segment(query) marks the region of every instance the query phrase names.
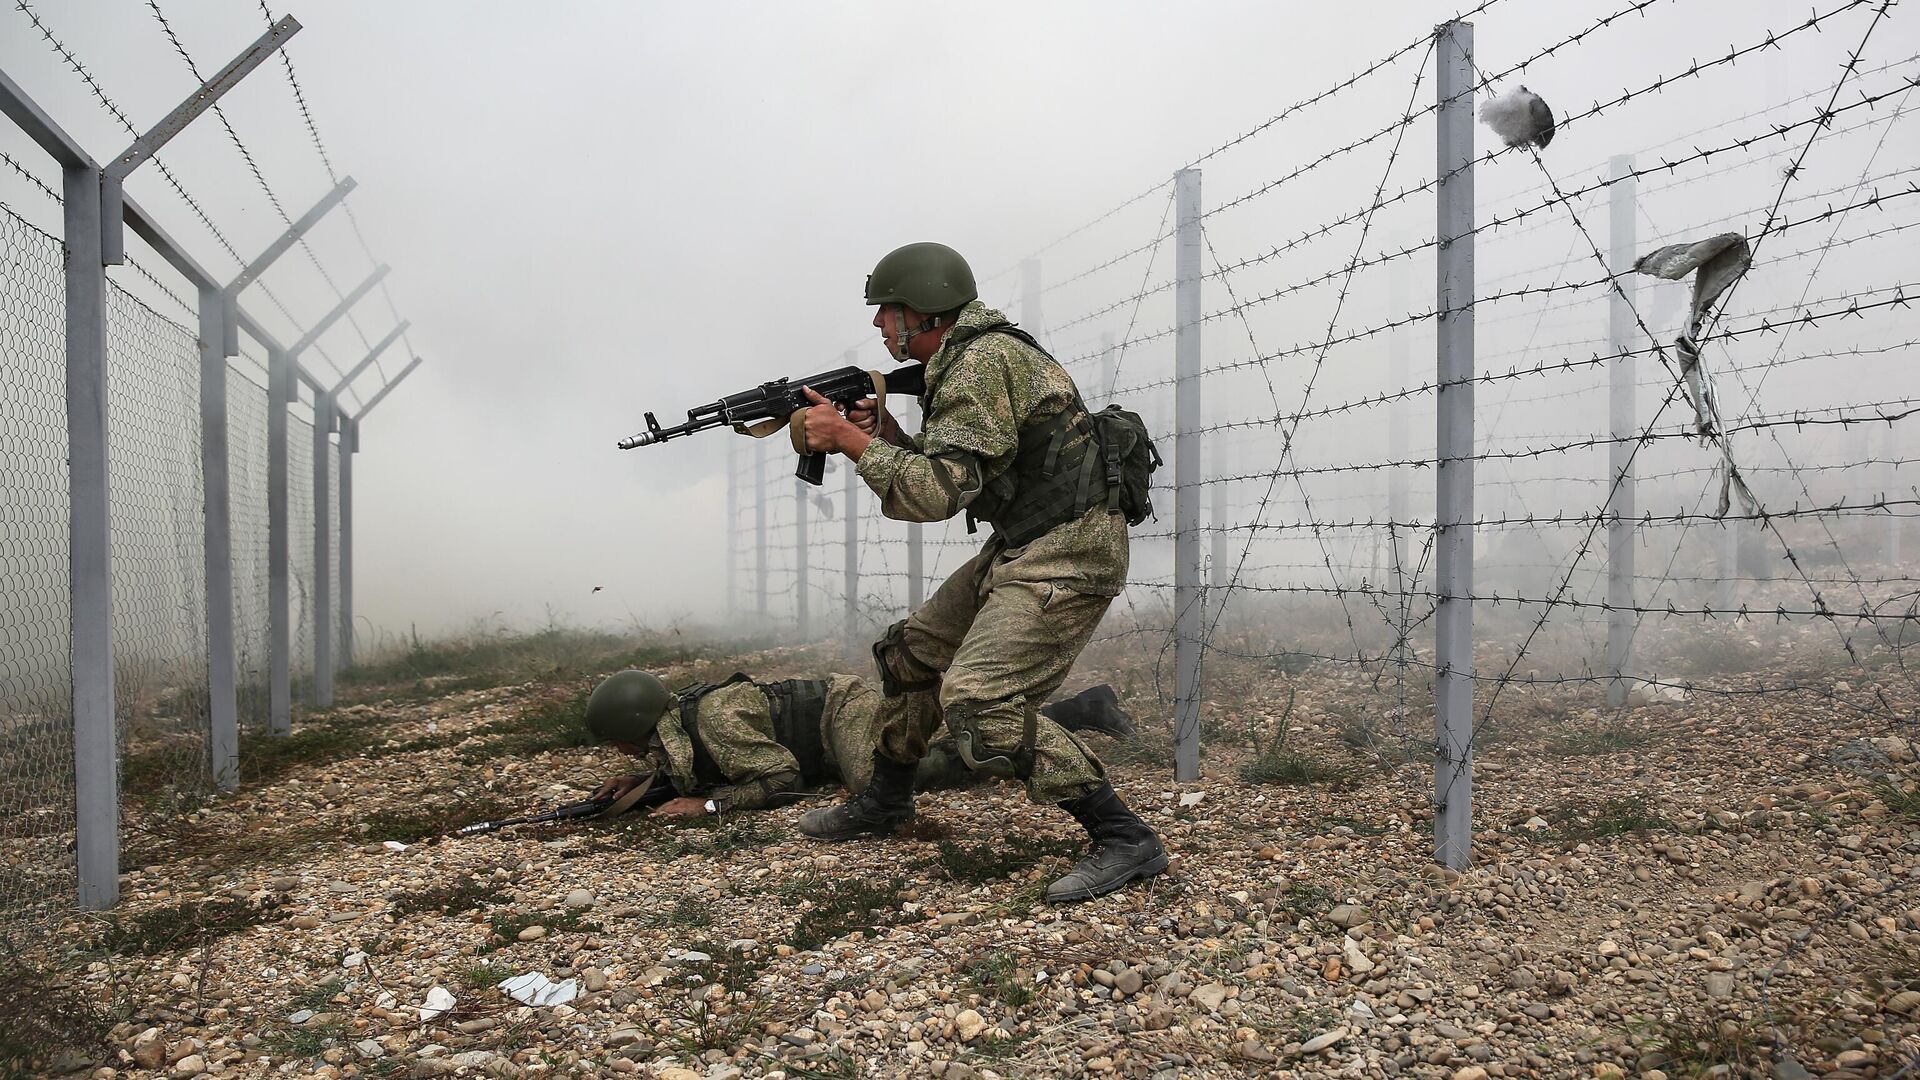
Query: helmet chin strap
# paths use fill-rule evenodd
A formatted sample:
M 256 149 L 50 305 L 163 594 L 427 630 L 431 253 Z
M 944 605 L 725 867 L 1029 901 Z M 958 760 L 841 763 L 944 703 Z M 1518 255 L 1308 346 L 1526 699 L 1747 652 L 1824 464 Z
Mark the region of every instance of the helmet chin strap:
M 897 328 L 893 346 L 894 359 L 899 362 L 906 362 L 912 359 L 909 349 L 909 341 L 920 334 L 941 327 L 941 319 L 936 316 L 927 317 L 917 326 L 910 329 L 907 324 L 905 305 L 892 305 L 895 311 Z

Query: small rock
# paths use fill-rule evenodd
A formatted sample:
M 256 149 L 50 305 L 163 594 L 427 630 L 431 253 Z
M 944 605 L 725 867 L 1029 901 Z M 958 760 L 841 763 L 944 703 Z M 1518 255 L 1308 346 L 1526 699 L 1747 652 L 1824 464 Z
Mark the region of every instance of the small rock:
M 1365 954 L 1357 942 L 1350 938 L 1344 938 L 1342 944 L 1342 952 L 1348 968 L 1356 975 L 1363 975 L 1373 970 L 1375 965 Z
M 517 934 L 517 939 L 523 942 L 539 940 L 545 937 L 549 931 L 542 925 L 535 924 L 524 928 Z
M 1716 972 L 1708 974 L 1705 981 L 1705 988 L 1708 996 L 1716 1000 L 1726 1000 L 1732 996 L 1735 986 L 1735 979 L 1732 974 L 1723 972 Z
M 804 975 L 819 975 L 824 973 L 825 969 L 824 965 L 817 963 L 811 963 L 804 966 L 800 969 L 800 973 Z
M 708 953 L 695 950 L 691 950 L 684 953 L 679 959 L 680 963 L 691 965 L 711 962 L 712 958 Z
M 1201 1007 L 1210 1011 L 1216 1011 L 1227 998 L 1229 991 L 1227 987 L 1219 983 L 1210 983 L 1194 989 L 1188 998 Z
M 463 1068 L 482 1068 L 490 1062 L 497 1056 L 493 1051 L 483 1050 L 471 1050 L 452 1055 L 451 1061 L 457 1066 Z
M 1814 1075 L 1797 1061 L 1794 1057 L 1788 1055 L 1783 1057 L 1773 1065 L 1771 1072 L 1772 1080 L 1815 1080 Z
M 571 909 L 581 909 L 590 908 L 596 901 L 594 895 L 583 887 L 567 893 L 562 902 L 564 907 Z
M 596 967 L 589 967 L 582 972 L 582 983 L 587 992 L 596 993 L 603 991 L 607 985 L 607 978 L 604 972 Z
M 353 969 L 364 966 L 369 955 L 361 951 L 356 951 L 346 955 L 341 962 L 342 968 Z
M 973 1009 L 961 1010 L 954 1020 L 956 1032 L 963 1041 L 972 1042 L 984 1032 L 987 1026 L 983 1017 Z
M 131 1052 L 135 1062 L 144 1068 L 155 1069 L 165 1062 L 167 1051 L 166 1043 L 158 1028 L 150 1027 L 136 1037 L 131 1048 Z
M 172 1071 L 172 1075 L 177 1078 L 189 1078 L 206 1071 L 206 1062 L 202 1054 L 189 1054 L 176 1062 Z
M 1911 1016 L 1920 1011 L 1920 991 L 1907 990 L 1893 995 L 1886 1004 L 1887 1010 L 1893 1012 Z
M 1350 1029 L 1343 1025 L 1317 1035 L 1301 1044 L 1299 1051 L 1302 1056 L 1318 1053 L 1331 1047 L 1345 1039 L 1350 1034 Z
M 1452 1073 L 1452 1080 L 1487 1080 L 1489 1074 L 1486 1069 L 1478 1065 L 1468 1065 Z
M 1144 985 L 1144 977 L 1138 969 L 1129 969 L 1116 977 L 1114 987 L 1117 992 L 1130 996 L 1139 993 Z
M 378 1041 L 367 1039 L 353 1043 L 355 1052 L 361 1057 L 369 1060 L 383 1057 L 386 1051 Z
M 310 1020 L 315 1014 L 313 1010 L 309 1009 L 301 1009 L 289 1015 L 287 1019 L 290 1024 L 297 1025 L 303 1024 Z
M 1365 909 L 1357 905 L 1351 904 L 1339 904 L 1332 908 L 1326 916 L 1328 920 L 1343 929 L 1348 929 L 1366 921 L 1367 917 Z

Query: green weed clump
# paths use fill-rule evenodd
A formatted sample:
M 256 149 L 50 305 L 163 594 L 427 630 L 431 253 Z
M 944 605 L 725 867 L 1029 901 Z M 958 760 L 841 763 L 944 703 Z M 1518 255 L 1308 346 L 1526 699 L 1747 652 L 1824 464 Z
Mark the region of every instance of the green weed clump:
M 982 997 L 1015 1009 L 1028 1005 L 1035 999 L 1030 980 L 1021 970 L 1016 955 L 1002 951 L 988 951 L 974 958 L 963 969 L 969 981 Z
M 0 983 L 8 988 L 0 997 L 0 1077 L 6 1080 L 51 1075 L 63 1057 L 90 1052 L 101 1046 L 113 1019 L 91 994 L 82 992 L 67 983 L 58 973 L 30 962 L 0 944 Z
M 1336 790 L 1347 790 L 1356 785 L 1356 778 L 1351 770 L 1322 762 L 1310 756 L 1275 746 L 1242 765 L 1239 771 L 1240 778 L 1251 783 L 1270 785 L 1300 785 L 1329 784 Z
M 937 862 L 951 880 L 968 884 L 980 884 L 1003 879 L 1030 868 L 1049 857 L 1074 858 L 1081 854 L 1082 844 L 1072 840 L 1015 834 L 996 842 L 965 844 L 949 840 L 941 840 L 937 846 Z
M 220 898 L 201 901 L 191 901 L 146 911 L 130 917 L 111 916 L 106 929 L 95 943 L 96 947 L 111 953 L 147 955 L 197 947 L 276 919 L 278 902 L 272 897 L 256 905 L 245 900 Z
M 857 931 L 871 931 L 900 921 L 904 878 L 895 877 L 882 884 L 855 879 L 838 882 L 810 898 L 813 907 L 802 914 L 788 937 L 788 943 L 797 950 L 808 951 Z

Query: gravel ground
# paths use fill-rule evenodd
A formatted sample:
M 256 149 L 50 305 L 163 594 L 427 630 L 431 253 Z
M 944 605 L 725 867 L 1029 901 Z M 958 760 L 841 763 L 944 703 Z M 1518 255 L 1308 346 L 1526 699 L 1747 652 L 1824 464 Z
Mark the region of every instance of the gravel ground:
M 1283 676 L 1248 665 L 1221 673 L 1201 781 L 1175 785 L 1155 737 L 1108 751 L 1117 788 L 1166 838 L 1174 863 L 1165 877 L 1083 905 L 1049 908 L 1037 896 L 1080 848 L 1071 819 L 1006 787 L 923 794 L 910 837 L 823 847 L 793 831 L 804 806 L 682 826 L 644 819 L 524 828 L 468 839 L 424 839 L 434 828 L 571 801 L 618 766 L 614 754 L 589 747 L 507 752 L 498 732 L 575 692 L 549 683 L 350 705 L 306 724 L 361 732 L 355 756 L 304 763 L 138 839 L 151 863 L 126 875 L 124 904 L 109 917 L 73 917 L 47 944 L 69 962 L 64 987 L 123 1010 L 105 1052 L 64 1062 L 76 1076 L 650 1076 L 683 1080 L 764 1077 L 1283 1076 L 1900 1077 L 1920 1053 L 1920 810 L 1913 751 L 1885 717 L 1839 703 L 1870 690 L 1909 703 L 1905 677 L 1760 698 L 1669 691 L 1617 717 L 1547 690 L 1515 686 L 1476 767 L 1474 868 L 1458 874 L 1432 864 L 1431 766 L 1354 737 L 1355 677 L 1327 664 Z M 770 676 L 816 672 L 833 660 L 820 650 L 783 650 L 670 670 L 670 680 L 740 667 Z M 535 1009 L 505 998 L 494 984 L 528 971 L 575 984 L 573 1001 Z M 1133 654 L 1114 648 L 1092 656 L 1075 685 L 1110 677 L 1149 716 Z M 1296 760 L 1253 748 L 1283 713 Z M 1306 783 L 1253 783 L 1244 777 L 1306 762 Z M 434 987 L 455 999 L 451 1012 L 422 1017 Z

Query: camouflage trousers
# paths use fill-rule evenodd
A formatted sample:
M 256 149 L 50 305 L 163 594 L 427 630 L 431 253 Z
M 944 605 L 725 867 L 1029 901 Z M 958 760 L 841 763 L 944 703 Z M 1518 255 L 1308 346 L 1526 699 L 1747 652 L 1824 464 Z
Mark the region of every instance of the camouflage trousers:
M 1029 723 L 1033 724 L 1033 766 L 1026 783 L 1029 798 L 1038 803 L 1055 803 L 1085 795 L 1104 780 L 1104 767 L 1080 739 L 1036 711 L 1062 685 L 1113 598 L 1084 594 L 1054 583 L 994 579 L 1003 552 L 998 544 L 992 544 L 952 574 L 920 608 L 890 630 L 874 650 L 888 694 L 879 702 L 878 751 L 901 763 L 919 762 L 943 719 L 957 741 L 970 742 L 976 761 L 1012 755 L 1022 746 Z

